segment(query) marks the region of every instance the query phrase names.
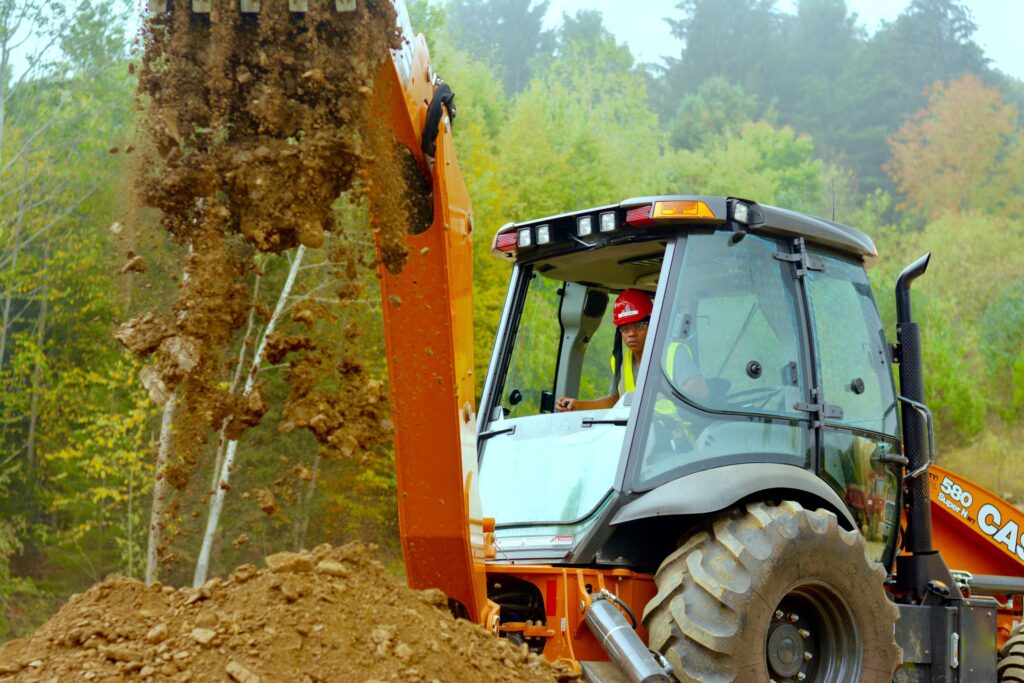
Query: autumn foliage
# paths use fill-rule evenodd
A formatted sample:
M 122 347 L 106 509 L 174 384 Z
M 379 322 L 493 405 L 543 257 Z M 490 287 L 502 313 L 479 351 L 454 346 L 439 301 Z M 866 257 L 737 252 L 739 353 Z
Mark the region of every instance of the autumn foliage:
M 1024 160 L 1021 135 L 1017 127 L 1017 110 L 1004 102 L 999 91 L 987 85 L 977 75 L 969 74 L 947 83 L 938 82 L 929 89 L 928 106 L 911 117 L 890 140 L 892 159 L 886 167 L 898 188 L 906 196 L 902 207 L 930 219 L 940 218 L 944 213 L 971 210 L 1001 210 L 1020 214 L 1022 193 L 1020 181 Z

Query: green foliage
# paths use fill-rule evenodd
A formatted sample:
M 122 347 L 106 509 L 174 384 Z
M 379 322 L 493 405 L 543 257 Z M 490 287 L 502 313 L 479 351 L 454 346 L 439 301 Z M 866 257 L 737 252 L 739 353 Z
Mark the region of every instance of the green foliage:
M 491 239 L 502 224 L 653 193 L 726 194 L 838 218 L 873 235 L 883 257 L 871 276 L 890 337 L 894 332 L 892 284 L 901 267 L 927 250 L 934 253 L 931 269 L 914 288 L 915 312 L 924 334 L 927 400 L 936 413 L 941 452 L 983 453 L 993 463 L 1013 449 L 1024 412 L 1024 251 L 1019 188 L 1024 187 L 1024 145 L 1020 120 L 1024 89 L 1016 80 L 987 71 L 962 4 L 948 0 L 917 0 L 870 38 L 859 29 L 843 0 L 798 0 L 795 14 L 783 14 L 772 0 L 685 0 L 674 22 L 681 53 L 660 72 L 644 72 L 592 10 L 562 17 L 560 28 L 546 33 L 541 22 L 547 3 L 512 0 L 435 2 L 411 1 L 413 26 L 427 35 L 435 68 L 456 92 L 455 142 L 473 203 L 475 377 L 483 384 L 510 267 L 490 254 Z M 36 2 L 39 34 L 63 38 L 47 66 L 0 95 L 6 112 L 0 158 L 0 313 L 8 309 L 0 367 L 0 638 L 30 628 L 48 605 L 111 571 L 139 575 L 145 542 L 158 412 L 133 379 L 136 368 L 110 338 L 113 322 L 165 305 L 182 252 L 156 231 L 134 231 L 149 222 L 126 202 L 129 179 L 126 155 L 107 153 L 131 140 L 133 79 L 122 56 L 123 0 L 92 1 L 63 14 Z M 278 433 L 288 367 L 283 365 L 260 371 L 272 410 L 245 438 L 217 545 L 215 573 L 279 550 L 358 537 L 381 544 L 389 563 L 398 564 L 396 485 L 391 451 L 383 447 L 346 461 L 320 461 L 310 435 Z M 294 296 L 316 309 L 312 328 L 291 319 L 281 325 L 285 333 L 308 334 L 336 350 L 363 358 L 374 378 L 386 378 L 379 289 L 369 253 L 366 207 L 347 197 L 337 204 L 339 233 L 329 236 L 328 248 L 309 255 Z M 999 142 L 965 179 L 948 181 L 953 165 L 930 153 L 912 154 L 919 188 L 960 193 L 941 213 L 906 209 L 882 175 L 891 150 L 886 143 L 916 111 L 920 149 L 946 144 L 959 164 L 965 136 L 948 125 L 922 130 L 939 112 L 923 89 L 966 73 L 1000 89 L 998 101 L 968 98 L 971 126 L 999 130 Z M 212 478 L 213 438 L 182 497 L 166 550 L 183 561 L 164 567 L 167 582 L 187 582 Z M 604 394 L 610 331 L 593 343 L 583 395 Z M 260 309 L 272 306 L 288 266 L 287 255 L 261 259 Z M 116 275 L 126 249 L 147 255 L 148 275 Z M 347 307 L 334 305 L 326 293 L 340 289 L 359 294 Z M 278 508 L 269 516 L 255 503 L 268 491 Z M 548 305 L 530 313 L 538 325 L 555 315 Z M 939 85 L 931 94 L 956 92 L 958 85 Z M 116 235 L 107 228 L 117 220 L 129 226 Z
M 731 83 L 722 77 L 713 77 L 703 82 L 694 93 L 684 96 L 670 125 L 670 137 L 674 147 L 692 150 L 706 146 L 719 137 L 738 134 L 743 125 L 754 120 L 758 109 L 756 101 L 744 91 L 742 87 Z
M 948 302 L 941 297 L 932 298 L 924 294 L 916 294 L 915 299 L 915 319 L 921 325 L 923 339 L 926 398 L 935 416 L 937 436 L 944 447 L 966 444 L 981 433 L 985 426 L 987 406 L 980 382 L 980 356 L 973 350 L 979 347 L 978 329 L 965 321 L 950 320 Z
M 476 57 L 488 59 L 495 70 L 501 73 L 507 94 L 515 94 L 522 90 L 530 80 L 535 65 L 552 51 L 553 34 L 543 29 L 543 20 L 549 4 L 547 0 L 537 2 L 531 0 L 453 0 L 448 9 L 449 24 L 454 40 L 467 49 Z
M 1005 286 L 985 309 L 981 317 L 981 327 L 985 332 L 983 343 L 984 356 L 994 402 L 994 407 L 1006 421 L 1019 421 L 1024 415 L 1024 354 L 1021 349 L 1024 338 L 1024 279 L 1019 279 Z
M 680 55 L 668 60 L 651 91 L 662 120 L 685 117 L 692 107 L 692 97 L 707 80 L 718 78 L 743 90 L 756 105 L 755 119 L 777 111 L 778 122 L 813 136 L 819 154 L 852 167 L 864 189 L 890 188 L 882 167 L 889 157 L 886 140 L 905 118 L 925 105 L 924 89 L 937 81 L 947 81 L 966 73 L 990 75 L 980 48 L 973 41 L 974 26 L 963 3 L 952 0 L 915 0 L 892 22 L 886 23 L 870 37 L 856 26 L 855 17 L 844 0 L 800 0 L 793 15 L 782 11 L 774 0 L 686 0 L 676 4 L 680 17 L 668 19 L 680 43 Z
M 683 193 L 716 194 L 756 198 L 761 202 L 820 214 L 825 202 L 823 194 L 826 176 L 825 165 L 813 157 L 814 143 L 808 136 L 799 136 L 790 128 L 777 129 L 764 122 L 744 124 L 738 133 L 724 135 L 714 140 L 711 145 L 699 150 L 681 150 L 668 157 L 668 191 Z
M 99 539 L 109 544 L 105 564 L 119 566 L 127 576 L 141 576 L 148 530 L 141 513 L 148 507 L 153 477 L 152 464 L 147 457 L 150 446 L 149 431 L 157 412 L 142 388 L 134 381 L 140 365 L 125 352 L 101 374 L 70 366 L 54 389 L 52 402 L 58 404 L 61 396 L 77 396 L 85 410 L 72 409 L 67 442 L 44 456 L 49 479 L 45 497 L 49 514 L 59 522 L 48 527 L 44 540 L 71 552 L 71 561 L 86 547 L 97 547 Z M 98 560 L 95 556 L 86 561 L 78 560 L 85 571 Z M 92 407 L 112 406 L 114 410 L 106 414 Z

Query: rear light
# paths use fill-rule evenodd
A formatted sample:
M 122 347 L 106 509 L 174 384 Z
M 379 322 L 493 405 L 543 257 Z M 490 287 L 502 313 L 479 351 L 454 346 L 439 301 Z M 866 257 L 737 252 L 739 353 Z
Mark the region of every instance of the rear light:
M 682 218 L 715 219 L 716 217 L 713 212 L 704 202 L 697 200 L 676 200 L 672 201 L 659 201 L 654 204 L 653 219 Z
M 506 233 L 497 234 L 495 241 L 495 249 L 504 252 L 510 252 L 515 251 L 517 242 L 517 232 L 508 232 Z
M 532 236 L 530 228 L 523 228 L 518 231 L 518 247 L 523 248 L 528 247 L 532 245 Z
M 646 226 L 661 220 L 680 219 L 716 219 L 714 213 L 704 202 L 697 200 L 666 200 L 635 207 L 628 210 L 626 216 L 626 223 L 631 226 Z
M 579 237 L 585 237 L 591 235 L 593 231 L 593 218 L 590 216 L 580 216 L 577 221 L 577 233 Z
M 640 226 L 647 225 L 653 222 L 651 215 L 652 205 L 648 204 L 642 206 L 636 207 L 628 210 L 626 214 L 626 224 L 633 226 Z
M 547 244 L 551 241 L 550 234 L 550 226 L 546 224 L 536 227 L 536 245 L 543 245 Z
M 613 212 L 607 212 L 600 214 L 600 224 L 599 228 L 601 232 L 609 232 L 614 231 L 616 226 L 615 213 Z

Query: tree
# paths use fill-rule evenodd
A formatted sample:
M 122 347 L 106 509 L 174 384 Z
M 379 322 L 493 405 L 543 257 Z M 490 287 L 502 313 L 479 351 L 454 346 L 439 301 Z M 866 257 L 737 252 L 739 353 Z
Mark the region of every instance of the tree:
M 773 52 L 777 43 L 780 17 L 775 8 L 775 0 L 683 0 L 675 6 L 683 15 L 680 19 L 667 18 L 672 34 L 684 44 L 680 56 L 668 59 L 663 71 L 664 81 L 660 88 L 652 89 L 656 105 L 663 118 L 671 118 L 677 111 L 681 98 L 694 92 L 706 80 L 717 76 L 756 95 L 763 89 L 763 84 L 775 82 L 772 64 L 776 61 Z
M 781 122 L 813 135 L 819 155 L 836 155 L 836 131 L 847 114 L 848 98 L 845 91 L 847 71 L 863 50 L 865 37 L 856 24 L 857 15 L 849 12 L 846 0 L 799 0 L 795 16 L 783 16 L 780 26 L 780 47 L 770 53 L 780 55 L 766 92 L 754 91 L 762 98 L 772 102 Z
M 501 72 L 507 93 L 514 94 L 522 90 L 529 81 L 538 60 L 551 52 L 553 40 L 551 32 L 543 29 L 543 22 L 549 6 L 548 0 L 537 2 L 533 0 L 454 0 L 449 8 L 449 24 L 455 43 L 466 48 L 473 55 L 486 59 Z
M 993 388 L 992 405 L 1008 422 L 1018 421 L 1024 412 L 1024 357 L 1021 353 L 1021 341 L 1024 337 L 1024 278 L 1019 278 L 1004 287 L 986 309 L 981 319 L 981 326 L 984 342 L 984 355 L 988 371 L 989 387 Z
M 799 134 L 787 127 L 776 129 L 764 121 L 745 124 L 738 133 L 725 135 L 703 149 L 678 151 L 668 158 L 668 191 L 679 193 L 715 194 L 750 197 L 760 202 L 827 215 L 825 208 L 831 201 L 825 197 L 827 170 L 825 165 L 814 158 L 814 143 L 809 136 Z
M 717 76 L 707 79 L 694 93 L 683 96 L 675 116 L 669 126 L 671 142 L 676 148 L 695 149 L 709 145 L 720 136 L 738 134 L 744 124 L 755 120 L 759 108 L 756 99 L 744 91 L 742 87 L 730 83 L 722 77 Z
M 574 63 L 584 63 L 599 64 L 609 75 L 629 71 L 634 67 L 634 60 L 629 48 L 624 44 L 619 44 L 612 33 L 605 28 L 601 12 L 594 10 L 582 10 L 573 15 L 563 14 L 561 27 L 557 31 L 556 54 L 562 59 Z
M 837 120 L 838 126 L 833 140 L 868 188 L 887 187 L 888 178 L 884 175 L 883 166 L 888 157 L 887 139 L 907 115 L 920 109 L 927 101 L 927 88 L 937 81 L 947 81 L 969 73 L 981 75 L 987 73 L 987 61 L 972 37 L 975 27 L 962 3 L 955 0 L 914 0 L 893 22 L 884 24 L 850 65 L 844 81 L 840 102 L 847 115 Z
M 889 142 L 893 158 L 886 167 L 896 185 L 906 198 L 904 206 L 917 214 L 934 219 L 947 212 L 961 212 L 971 209 L 986 211 L 1005 208 L 1020 196 L 1024 167 L 1012 167 L 1018 161 L 1013 153 L 1021 135 L 1016 129 L 1017 111 L 1003 102 L 998 91 L 984 84 L 977 76 L 967 75 L 947 84 L 938 83 L 930 89 L 928 106 L 909 119 Z

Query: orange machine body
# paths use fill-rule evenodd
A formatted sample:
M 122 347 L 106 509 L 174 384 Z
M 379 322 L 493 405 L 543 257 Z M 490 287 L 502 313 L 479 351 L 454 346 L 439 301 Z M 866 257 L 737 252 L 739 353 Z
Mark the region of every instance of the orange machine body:
M 590 594 L 606 590 L 613 594 L 631 609 L 638 620 L 642 617 L 643 608 L 657 592 L 652 575 L 638 573 L 624 569 L 601 569 L 539 565 L 492 564 L 488 566 L 489 579 L 500 582 L 503 576 L 510 576 L 534 584 L 544 598 L 545 622 L 532 624 L 505 622 L 499 626 L 499 634 L 507 635 L 517 631 L 527 638 L 546 638 L 544 653 L 548 659 L 564 661 L 573 665 L 580 661 L 602 661 L 609 658 L 587 625 L 584 615 L 590 603 Z M 647 631 L 640 623 L 636 631 L 646 643 Z
M 951 570 L 977 575 L 994 575 L 1024 577 L 1024 511 L 977 484 L 938 466 L 933 466 L 928 473 L 929 478 L 933 524 L 933 537 L 936 549 L 941 552 Z M 1021 597 L 995 596 L 1000 602 L 998 621 L 999 643 L 1005 642 L 1014 626 L 1021 620 Z
M 625 570 L 486 563 L 494 520 L 483 520 L 477 491 L 473 362 L 471 203 L 455 157 L 450 120 L 445 116 L 440 127 L 434 164 L 420 150 L 420 141 L 435 88 L 426 44 L 421 36 L 393 54 L 380 73 L 375 91 L 377 116 L 386 117 L 398 142 L 409 148 L 422 168 L 431 170 L 435 220 L 425 232 L 407 237 L 409 260 L 400 274 L 380 270 L 391 395 L 394 413 L 400 528 L 408 581 L 413 588 L 438 587 L 462 605 L 470 619 L 504 635 L 518 632 L 527 639 L 546 638 L 545 656 L 575 662 L 608 658 L 584 622 L 590 591 L 608 589 L 639 615 L 656 591 L 652 576 Z M 1024 512 L 979 486 L 936 466 L 930 471 L 935 543 L 952 569 L 973 573 L 1024 576 Z M 544 598 L 545 622 L 497 624 L 496 606 L 487 599 L 486 580 L 499 581 L 505 575 L 532 583 Z M 1020 613 L 1020 598 L 1006 600 L 1000 612 L 1000 641 L 1005 639 Z

